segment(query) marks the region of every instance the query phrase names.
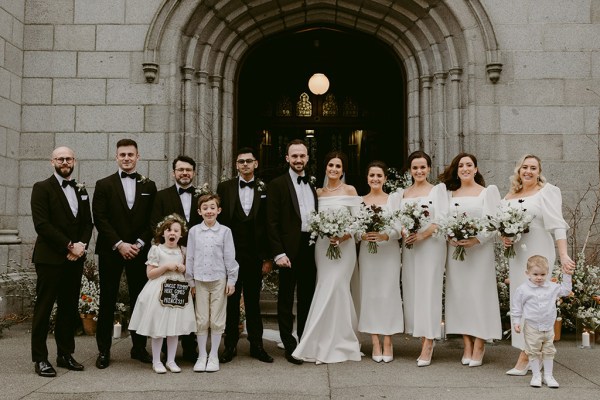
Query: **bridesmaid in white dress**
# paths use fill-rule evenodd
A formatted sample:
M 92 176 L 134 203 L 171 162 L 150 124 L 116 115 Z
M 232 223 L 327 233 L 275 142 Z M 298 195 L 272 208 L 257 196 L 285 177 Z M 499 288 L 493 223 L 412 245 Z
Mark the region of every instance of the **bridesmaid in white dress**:
M 574 271 L 575 263 L 568 255 L 566 233 L 569 227 L 562 215 L 562 203 L 561 192 L 559 188 L 546 182 L 542 174 L 541 160 L 537 156 L 528 154 L 522 157 L 517 164 L 511 179 L 511 188 L 503 200 L 503 204 L 509 204 L 514 207 L 522 207 L 527 213 L 535 216 L 530 225 L 528 233 L 524 233 L 521 238 L 514 246 L 516 257 L 509 259 L 510 298 L 511 302 L 515 289 L 525 281 L 526 262 L 531 255 L 541 255 L 547 258 L 550 269 L 554 267 L 556 256 L 555 248 L 551 233 L 554 237 L 558 251 L 563 272 L 569 274 Z M 522 350 L 514 368 L 506 372 L 509 375 L 526 375 L 528 370 L 528 357 Z M 524 348 L 523 334 L 517 334 L 513 329 L 511 337 L 513 346 L 521 350 Z M 505 236 L 503 240 L 506 247 L 512 244 L 511 238 Z M 552 273 L 548 273 L 547 279 L 551 279 Z
M 315 255 L 317 270 L 317 278 L 316 287 L 303 334 L 298 345 L 292 354 L 295 358 L 319 364 L 361 360 L 360 344 L 356 334 L 357 318 L 350 290 L 350 283 L 357 260 L 355 243 L 351 234 L 347 233 L 341 237 L 318 238 L 315 246 Z M 332 151 L 326 157 L 326 174 L 329 182 L 321 189 L 317 189 L 319 210 L 346 207 L 353 213 L 361 203 L 354 187 L 343 183 L 341 179 L 347 163 L 347 157 L 342 152 Z M 330 260 L 325 254 L 330 243 L 338 245 L 341 251 L 341 258 Z
M 461 363 L 473 367 L 482 365 L 486 339 L 501 339 L 502 332 L 495 272 L 494 236 L 482 233 L 473 238 L 457 241 L 449 241 L 447 260 L 445 302 L 446 329 L 449 334 L 463 334 L 464 350 Z M 491 185 L 486 188 L 483 177 L 478 171 L 476 157 L 470 154 L 462 153 L 453 159 L 451 163 L 439 177 L 440 182 L 446 183 L 449 197 L 449 214 L 464 213 L 471 217 L 484 218 L 488 215 L 496 215 L 501 201 L 497 186 Z M 459 244 L 466 249 L 465 261 L 454 260 L 452 254 Z
M 358 327 L 358 331 L 371 334 L 373 347 L 372 358 L 375 362 L 391 362 L 393 358 L 392 334 L 404 332 L 404 326 L 400 288 L 400 246 L 398 240 L 400 236 L 399 227 L 391 229 L 387 232 L 368 232 L 362 235 L 359 254 L 360 287 L 361 299 L 361 310 Z M 367 180 L 371 191 L 361 199 L 368 206 L 375 205 L 389 211 L 398 210 L 400 197 L 397 193 L 389 195 L 383 191 L 383 186 L 386 180 L 387 172 L 387 166 L 381 161 L 372 161 L 367 168 Z M 369 253 L 367 246 L 369 242 L 376 242 L 378 247 L 377 253 Z M 383 350 L 380 341 L 380 335 L 384 335 Z
M 421 337 L 422 343 L 422 350 L 416 362 L 419 367 L 430 366 L 433 353 L 434 339 L 441 337 L 443 279 L 446 259 L 446 243 L 444 239 L 432 236 L 438 227 L 436 223 L 445 218 L 448 206 L 448 198 L 446 187 L 443 183 L 434 186 L 427 181 L 431 170 L 431 159 L 429 155 L 421 151 L 416 151 L 409 155 L 407 162 L 414 183 L 407 188 L 398 190 L 402 206 L 415 202 L 421 205 L 426 205 L 430 213 L 430 223 L 422 228 L 416 233 L 404 235 L 404 248 L 402 252 L 402 289 L 404 300 L 405 331 L 415 337 Z M 405 247 L 412 244 L 412 248 Z

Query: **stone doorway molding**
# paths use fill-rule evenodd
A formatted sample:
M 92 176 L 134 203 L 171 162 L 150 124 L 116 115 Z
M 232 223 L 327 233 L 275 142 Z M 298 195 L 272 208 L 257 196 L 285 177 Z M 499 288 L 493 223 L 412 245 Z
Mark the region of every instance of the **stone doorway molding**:
M 421 148 L 433 156 L 435 169 L 440 169 L 455 153 L 476 147 L 474 109 L 477 91 L 499 80 L 502 66 L 493 26 L 480 0 L 338 0 L 334 2 L 321 0 L 246 0 L 242 1 L 192 0 L 165 0 L 154 17 L 145 40 L 143 69 L 148 83 L 166 80 L 170 98 L 169 156 L 173 158 L 182 151 L 199 161 L 199 182 L 215 183 L 221 175 L 230 171 L 235 129 L 235 84 L 244 55 L 250 47 L 276 33 L 311 26 L 334 26 L 370 34 L 390 47 L 404 66 L 407 92 L 408 151 Z

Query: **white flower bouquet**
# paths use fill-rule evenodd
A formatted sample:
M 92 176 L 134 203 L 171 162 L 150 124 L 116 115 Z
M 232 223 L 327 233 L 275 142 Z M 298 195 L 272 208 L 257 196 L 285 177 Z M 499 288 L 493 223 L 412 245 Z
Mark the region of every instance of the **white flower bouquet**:
M 436 236 L 446 238 L 447 240 L 456 242 L 461 240 L 465 240 L 476 236 L 481 232 L 485 230 L 485 226 L 481 219 L 468 216 L 466 213 L 456 213 L 445 220 L 441 223 L 436 232 Z M 461 261 L 464 261 L 466 253 L 464 246 L 458 245 L 453 252 L 453 259 Z
M 401 224 L 403 232 L 408 235 L 418 232 L 421 228 L 429 223 L 430 217 L 429 205 L 425 204 L 421 204 L 418 202 L 408 202 L 396 213 L 397 220 Z M 406 249 L 412 249 L 413 244 L 405 244 Z
M 382 208 L 381 206 L 373 205 L 368 206 L 363 202 L 360 206 L 359 210 L 356 216 L 354 226 L 351 230 L 360 235 L 370 232 L 387 233 L 389 234 L 395 221 L 394 213 Z M 368 241 L 367 244 L 368 252 L 372 254 L 377 253 L 378 246 L 377 242 Z
M 317 212 L 313 211 L 309 217 L 309 230 L 311 234 L 310 244 L 314 244 L 317 237 L 340 237 L 348 233 L 353 234 L 352 228 L 355 220 L 347 208 L 341 208 L 337 209 L 328 209 Z M 341 249 L 336 245 L 330 243 L 326 254 L 329 259 L 339 259 L 341 256 Z
M 513 243 L 511 246 L 504 249 L 504 256 L 507 258 L 512 258 L 516 255 L 514 247 L 514 244 L 520 240 L 523 233 L 529 232 L 529 225 L 535 216 L 526 212 L 526 209 L 513 207 L 509 202 L 507 205 L 501 207 L 498 213 L 494 216 L 487 215 L 488 223 L 486 228 L 488 231 L 497 232 L 498 236 L 510 237 Z M 519 204 L 523 202 L 523 200 L 518 200 Z
M 388 173 L 386 181 L 383 186 L 386 193 L 391 193 L 399 189 L 405 189 L 413 184 L 412 177 L 408 171 L 401 173 L 396 169 L 392 167 L 388 169 Z
M 91 281 L 84 273 L 82 276 L 80 294 L 79 301 L 79 305 L 78 309 L 80 314 L 98 314 L 99 308 L 99 298 L 100 294 L 99 285 L 97 281 L 92 278 Z

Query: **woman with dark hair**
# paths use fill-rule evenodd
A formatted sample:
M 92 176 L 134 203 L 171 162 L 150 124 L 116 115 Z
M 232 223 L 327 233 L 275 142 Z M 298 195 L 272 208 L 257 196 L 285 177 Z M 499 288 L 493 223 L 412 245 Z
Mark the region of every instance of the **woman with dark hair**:
M 545 178 L 542 174 L 542 167 L 540 158 L 534 155 L 526 154 L 518 161 L 511 177 L 511 188 L 503 200 L 503 204 L 522 208 L 528 213 L 534 216 L 527 233 L 523 233 L 518 243 L 514 245 L 515 257 L 509 259 L 510 298 L 512 302 L 515 290 L 527 279 L 525 274 L 527 261 L 531 255 L 541 255 L 547 258 L 550 269 L 547 279 L 551 279 L 556 257 L 555 242 L 558 251 L 563 272 L 569 274 L 574 271 L 575 263 L 568 255 L 566 233 L 569 227 L 562 215 L 562 203 L 561 192 L 559 188 L 546 182 Z M 511 337 L 513 346 L 521 350 L 519 358 L 515 366 L 506 374 L 520 376 L 528 374 L 528 358 L 524 351 L 524 341 L 522 333 L 516 333 L 513 328 Z M 514 244 L 512 238 L 503 237 L 505 248 Z M 554 234 L 554 243 L 552 238 Z
M 402 291 L 404 299 L 404 309 L 405 331 L 415 337 L 420 337 L 422 341 L 422 350 L 416 362 L 419 367 L 430 366 L 433 353 L 434 339 L 441 337 L 443 279 L 446 257 L 446 245 L 445 240 L 432 236 L 438 227 L 436 223 L 445 218 L 448 206 L 448 198 L 445 184 L 432 185 L 428 180 L 432 162 L 429 155 L 421 151 L 415 151 L 409 155 L 407 162 L 413 184 L 405 189 L 397 191 L 401 198 L 401 208 L 412 203 L 428 209 L 430 223 L 423 227 L 416 233 L 403 233 L 404 248 L 402 252 Z
M 400 277 L 400 247 L 398 241 L 400 237 L 399 227 L 393 227 L 383 232 L 367 232 L 362 234 L 359 254 L 360 278 L 360 315 L 358 327 L 359 331 L 371 334 L 373 346 L 372 353 L 372 359 L 376 362 L 392 362 L 393 356 L 392 334 L 404 332 L 402 304 L 399 281 Z M 384 211 L 394 211 L 398 209 L 400 198 L 397 193 L 387 194 L 382 190 L 387 176 L 387 165 L 381 161 L 372 161 L 367 167 L 367 182 L 370 188 L 369 193 L 362 197 L 363 204 L 370 207 L 374 206 L 379 207 Z M 372 253 L 367 250 L 369 242 L 376 243 L 378 252 Z M 383 335 L 383 348 L 380 341 L 380 335 Z
M 502 332 L 495 272 L 495 260 L 493 236 L 481 232 L 476 237 L 455 241 L 449 241 L 446 269 L 445 312 L 446 333 L 463 335 L 464 348 L 461 364 L 473 367 L 482 365 L 486 341 L 492 339 L 501 339 Z M 472 154 L 462 153 L 455 157 L 438 179 L 447 186 L 449 207 L 448 214 L 465 214 L 470 217 L 484 218 L 488 215 L 496 215 L 500 204 L 500 196 L 497 187 L 493 185 L 486 187 L 483 177 L 478 170 L 476 157 Z M 467 251 L 464 261 L 453 259 L 452 254 L 455 246 L 463 246 Z
M 339 237 L 317 238 L 315 246 L 315 258 L 317 269 L 317 283 L 307 319 L 305 328 L 299 343 L 292 355 L 297 359 L 318 364 L 361 360 L 360 344 L 356 334 L 357 317 L 350 289 L 350 283 L 356 264 L 356 246 L 351 234 L 347 233 Z M 347 167 L 347 156 L 339 151 L 332 151 L 325 158 L 325 164 L 327 183 L 323 188 L 317 190 L 319 211 L 344 208 L 349 209 L 353 214 L 361 202 L 354 187 L 344 183 L 341 179 Z M 341 254 L 340 258 L 329 259 L 326 255 L 329 244 L 338 246 Z

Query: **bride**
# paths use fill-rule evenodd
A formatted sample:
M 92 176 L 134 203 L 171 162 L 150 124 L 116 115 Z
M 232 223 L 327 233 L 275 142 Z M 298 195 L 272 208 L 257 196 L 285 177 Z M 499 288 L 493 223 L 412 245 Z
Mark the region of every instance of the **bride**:
M 303 335 L 293 354 L 295 358 L 319 364 L 361 360 L 360 345 L 356 334 L 357 324 L 357 317 L 350 289 L 350 283 L 356 264 L 356 246 L 351 234 L 347 233 L 341 237 L 318 238 L 316 242 L 315 255 L 317 270 L 317 283 Z M 360 200 L 354 187 L 343 183 L 342 178 L 347 162 L 346 155 L 338 151 L 332 151 L 326 157 L 326 183 L 323 188 L 317 190 L 319 210 L 347 207 L 352 212 L 359 206 Z M 327 248 L 331 244 L 340 246 L 341 258 L 331 260 L 326 256 Z

